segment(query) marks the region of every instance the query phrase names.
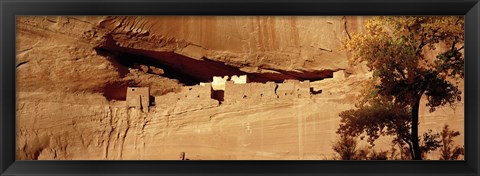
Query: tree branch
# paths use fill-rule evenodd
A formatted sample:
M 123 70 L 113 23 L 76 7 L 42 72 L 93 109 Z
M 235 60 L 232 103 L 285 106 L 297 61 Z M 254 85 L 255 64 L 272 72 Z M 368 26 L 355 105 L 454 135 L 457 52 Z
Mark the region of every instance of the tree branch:
M 457 42 L 457 37 L 455 37 L 452 43 L 451 50 L 451 52 L 454 52 L 455 50 L 455 46 Z
M 464 47 L 463 45 L 462 47 L 461 47 L 454 51 L 458 51 L 457 52 L 465 48 Z
M 401 71 L 398 67 L 399 66 L 395 66 L 395 69 L 400 73 L 404 80 L 406 79 L 406 77 L 402 69 Z
M 432 43 L 437 37 L 435 35 L 438 31 L 440 29 L 434 29 L 436 30 L 432 30 L 432 37 L 430 39 L 426 41 L 426 38 L 425 38 L 427 34 L 425 32 L 423 36 L 422 34 L 422 41 L 418 47 L 417 49 L 418 49 L 416 53 L 418 56 L 419 52 L 421 52 L 423 48 L 423 47 L 427 45 L 428 44 Z

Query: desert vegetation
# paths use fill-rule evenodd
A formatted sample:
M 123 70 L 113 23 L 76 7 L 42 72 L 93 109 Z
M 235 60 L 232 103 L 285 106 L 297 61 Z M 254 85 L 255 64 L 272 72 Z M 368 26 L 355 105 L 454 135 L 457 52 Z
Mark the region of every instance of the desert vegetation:
M 335 153 L 332 157 L 325 159 L 340 160 L 412 160 L 411 152 L 409 148 L 398 143 L 392 142 L 391 149 L 387 150 L 377 151 L 373 145 L 366 145 L 360 146 L 358 138 L 346 135 L 343 135 L 338 137 L 337 141 L 331 146 Z M 461 132 L 451 130 L 448 125 L 445 125 L 442 131 L 434 134 L 430 131 L 423 136 L 421 146 L 422 155 L 423 159 L 453 160 L 457 160 L 465 155 L 463 146 L 458 146 L 454 144 L 453 138 L 459 136 Z M 432 151 L 438 151 L 440 154 L 440 158 L 426 158 L 425 154 L 426 154 Z
M 336 152 L 340 154 L 342 159 L 357 159 L 366 157 L 359 157 L 352 138 L 345 136 L 359 136 L 366 137 L 369 144 L 373 146 L 376 140 L 382 136 L 393 136 L 392 145 L 398 146 L 400 152 L 408 151 L 410 156 L 401 158 L 419 160 L 426 159 L 425 154 L 440 149 L 442 154 L 441 159 L 457 159 L 463 152 L 462 148 L 453 146 L 451 139 L 461 134 L 457 131 L 451 131 L 446 125 L 441 133 L 434 133 L 429 129 L 421 135 L 419 131 L 419 106 L 427 106 L 430 112 L 434 112 L 436 108 L 447 104 L 452 105 L 461 100 L 461 91 L 458 84 L 464 79 L 464 58 L 463 54 L 464 30 L 464 20 L 462 16 L 439 17 L 415 17 L 376 17 L 369 20 L 365 27 L 365 32 L 354 34 L 346 40 L 346 49 L 352 53 L 350 61 L 352 65 L 363 63 L 373 72 L 371 79 L 365 82 L 361 98 L 354 109 L 347 110 L 340 113 L 341 122 L 337 133 L 342 135 L 337 145 L 343 144 L 350 147 L 333 147 Z M 422 97 L 426 97 L 426 104 L 420 104 Z M 436 51 L 434 55 L 425 55 L 430 51 Z

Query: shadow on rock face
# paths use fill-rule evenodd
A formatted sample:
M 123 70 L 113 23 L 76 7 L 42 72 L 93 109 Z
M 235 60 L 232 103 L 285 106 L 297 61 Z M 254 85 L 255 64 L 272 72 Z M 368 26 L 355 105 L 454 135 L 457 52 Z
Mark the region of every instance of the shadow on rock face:
M 103 94 L 109 101 L 114 100 L 122 100 L 122 101 L 126 100 L 127 85 L 120 83 L 111 83 L 113 84 L 108 84 L 103 87 Z

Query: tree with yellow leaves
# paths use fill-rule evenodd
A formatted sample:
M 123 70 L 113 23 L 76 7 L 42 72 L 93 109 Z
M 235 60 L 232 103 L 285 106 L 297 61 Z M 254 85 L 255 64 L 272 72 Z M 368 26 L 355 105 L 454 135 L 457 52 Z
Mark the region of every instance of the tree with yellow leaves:
M 432 113 L 436 107 L 461 101 L 461 92 L 458 87 L 458 82 L 464 79 L 464 58 L 463 54 L 464 42 L 464 18 L 460 16 L 391 16 L 389 17 L 375 17 L 368 21 L 363 33 L 355 34 L 346 43 L 347 50 L 352 53 L 351 64 L 365 63 L 373 75 L 362 99 L 357 105 L 356 109 L 348 110 L 340 113 L 341 123 L 337 133 L 351 135 L 367 134 L 371 143 L 380 136 L 385 135 L 395 136 L 394 142 L 407 144 L 411 154 L 411 158 L 415 160 L 421 160 L 424 153 L 439 147 L 421 146 L 418 131 L 418 118 L 421 97 L 425 96 L 427 100 L 427 105 Z M 435 57 L 427 57 L 427 52 L 439 51 L 438 46 L 444 46 L 448 49 L 444 49 Z M 424 141 L 432 141 L 432 135 L 424 134 Z

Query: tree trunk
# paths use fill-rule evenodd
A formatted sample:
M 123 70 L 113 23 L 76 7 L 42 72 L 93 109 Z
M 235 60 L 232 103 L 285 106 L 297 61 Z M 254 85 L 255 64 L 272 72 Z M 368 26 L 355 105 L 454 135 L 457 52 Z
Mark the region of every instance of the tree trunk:
M 412 106 L 412 115 L 411 113 L 412 119 L 412 125 L 411 136 L 413 148 L 413 152 L 412 157 L 413 155 L 413 160 L 422 160 L 421 150 L 420 147 L 418 133 L 418 127 L 419 111 L 419 107 L 421 96 L 419 96 L 415 101 Z

